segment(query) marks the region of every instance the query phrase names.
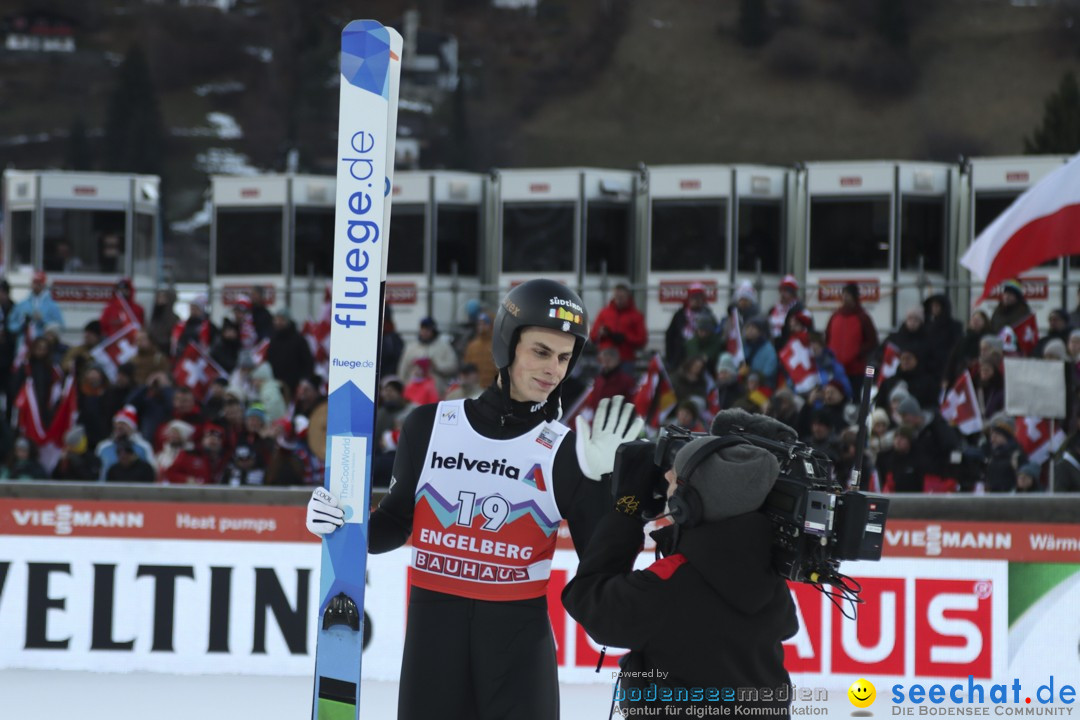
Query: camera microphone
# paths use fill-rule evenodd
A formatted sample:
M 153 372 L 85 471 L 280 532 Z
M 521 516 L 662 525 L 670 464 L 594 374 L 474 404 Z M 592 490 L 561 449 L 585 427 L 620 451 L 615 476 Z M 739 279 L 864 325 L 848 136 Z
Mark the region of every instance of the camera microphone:
M 797 435 L 792 428 L 768 416 L 752 414 L 737 408 L 732 408 L 717 413 L 712 422 L 710 430 L 711 435 L 722 436 L 734 434 L 752 434 L 775 442 L 786 443 L 795 443 L 798 439 Z

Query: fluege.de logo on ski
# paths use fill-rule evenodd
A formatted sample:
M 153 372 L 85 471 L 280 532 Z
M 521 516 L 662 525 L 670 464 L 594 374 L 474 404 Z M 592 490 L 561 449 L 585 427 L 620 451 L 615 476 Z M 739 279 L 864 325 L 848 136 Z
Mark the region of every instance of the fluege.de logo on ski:
M 364 245 L 373 245 L 379 241 L 381 232 L 378 218 L 381 213 L 372 213 L 375 202 L 371 195 L 383 189 L 375 176 L 375 159 L 372 153 L 380 143 L 373 133 L 361 130 L 351 136 L 349 146 L 358 157 L 343 157 L 341 161 L 348 164 L 348 177 L 363 184 L 349 195 L 346 205 L 347 215 L 344 225 L 346 239 L 352 244 L 344 253 L 344 265 L 347 273 L 340 279 L 344 281 L 344 291 L 339 298 L 338 291 L 334 292 L 333 318 L 335 323 L 346 328 L 367 326 L 367 319 L 353 315 L 351 311 L 363 312 L 367 310 L 368 295 L 373 289 L 377 300 L 381 262 L 372 263 L 372 258 Z

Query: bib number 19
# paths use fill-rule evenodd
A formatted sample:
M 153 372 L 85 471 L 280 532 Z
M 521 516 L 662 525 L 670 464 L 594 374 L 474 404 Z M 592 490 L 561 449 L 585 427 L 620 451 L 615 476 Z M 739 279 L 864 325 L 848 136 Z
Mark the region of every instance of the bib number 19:
M 497 494 L 485 498 L 481 501 L 479 509 L 485 520 L 482 529 L 490 531 L 497 531 L 507 520 L 509 513 L 509 503 Z M 458 495 L 459 505 L 457 524 L 466 527 L 472 527 L 476 509 L 476 493 L 461 490 Z

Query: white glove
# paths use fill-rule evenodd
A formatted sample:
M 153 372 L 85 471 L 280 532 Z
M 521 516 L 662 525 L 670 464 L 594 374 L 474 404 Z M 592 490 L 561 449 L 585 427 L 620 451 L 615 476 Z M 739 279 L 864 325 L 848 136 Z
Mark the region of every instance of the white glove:
M 313 492 L 312 496 L 307 506 L 306 527 L 312 533 L 321 537 L 334 531 L 344 523 L 344 512 L 338 508 L 338 501 L 332 494 L 322 487 L 317 487 Z
M 638 438 L 644 425 L 644 420 L 633 413 L 635 409 L 633 403 L 625 403 L 623 396 L 602 399 L 599 403 L 591 427 L 585 419 L 580 416 L 576 417 L 576 451 L 580 467 L 584 475 L 590 479 L 599 481 L 602 476 L 612 472 L 615 460 L 616 451 L 621 444 Z

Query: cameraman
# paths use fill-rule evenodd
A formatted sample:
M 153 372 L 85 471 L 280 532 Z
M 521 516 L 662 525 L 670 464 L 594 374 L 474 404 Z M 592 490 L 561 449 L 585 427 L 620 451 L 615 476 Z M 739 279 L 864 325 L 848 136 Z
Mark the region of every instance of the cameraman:
M 779 474 L 778 462 L 770 452 L 734 435 L 698 437 L 677 450 L 672 468 L 665 473 L 654 463 L 655 445 L 641 441 L 621 445 L 614 468 L 615 506 L 601 521 L 594 537 L 605 539 L 589 544 L 574 578 L 561 595 L 565 608 L 597 642 L 632 650 L 620 661 L 619 686 L 614 692 L 623 715 L 700 716 L 699 707 L 769 708 L 768 714 L 786 714 L 791 700 L 790 678 L 783 664 L 782 642 L 799 629 L 787 582 L 773 570 L 771 559 L 773 523 L 758 511 Z M 632 570 L 642 544 L 646 519 L 664 510 L 665 497 L 674 523 L 652 533 L 662 558 L 643 571 Z M 771 419 L 758 417 L 753 432 L 794 439 L 790 429 Z

